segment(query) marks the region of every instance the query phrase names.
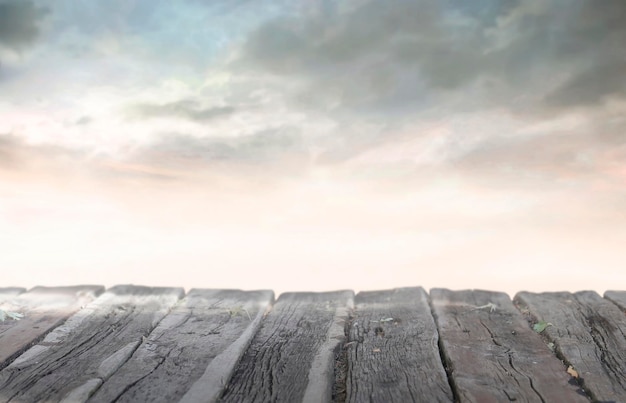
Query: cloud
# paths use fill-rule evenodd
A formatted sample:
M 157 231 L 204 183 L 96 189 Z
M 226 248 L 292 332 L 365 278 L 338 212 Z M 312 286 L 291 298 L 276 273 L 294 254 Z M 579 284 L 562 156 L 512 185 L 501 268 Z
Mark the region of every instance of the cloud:
M 46 29 L 47 56 L 53 55 L 61 59 L 66 58 L 82 60 L 101 57 L 125 59 L 131 63 L 144 65 L 138 78 L 152 77 L 165 72 L 171 75 L 200 76 L 208 65 L 226 51 L 229 45 L 261 20 L 281 12 L 281 7 L 268 7 L 263 4 L 246 0 L 219 0 L 208 2 L 200 2 L 196 0 L 182 0 L 175 3 L 163 0 L 142 0 L 107 2 L 78 2 L 71 0 L 58 0 L 51 2 L 44 0 L 34 0 L 49 7 L 52 15 Z
M 130 108 L 131 115 L 136 118 L 171 117 L 177 117 L 194 121 L 205 121 L 222 117 L 228 116 L 235 112 L 236 108 L 232 106 L 224 106 L 204 108 L 200 107 L 199 102 L 191 99 L 184 99 L 179 101 L 162 104 L 153 104 L 145 103 L 136 105 Z
M 450 161 L 469 167 L 484 166 L 490 158 L 504 164 L 497 154 L 508 155 L 512 165 L 531 171 L 536 166 L 512 155 L 519 146 L 519 154 L 533 158 L 532 148 L 547 146 L 534 157 L 561 162 L 573 170 L 579 169 L 568 162 L 568 136 L 554 135 L 555 141 L 507 137 L 496 134 L 493 116 L 517 114 L 519 126 L 566 113 L 573 107 L 585 106 L 584 115 L 624 96 L 624 60 L 620 58 L 626 39 L 623 26 L 625 2 L 610 0 L 595 4 L 587 0 L 565 0 L 557 4 L 534 0 L 459 2 L 448 0 L 390 1 L 375 0 L 323 1 L 319 10 L 282 3 L 269 7 L 218 2 L 205 5 L 192 1 L 174 7 L 165 1 L 136 1 L 118 8 L 88 2 L 71 8 L 69 0 L 60 0 L 46 29 L 48 49 L 57 57 L 50 65 L 38 63 L 5 94 L 26 100 L 43 91 L 51 101 L 60 91 L 80 101 L 70 114 L 56 121 L 76 122 L 76 137 L 62 126 L 54 140 L 76 145 L 81 138 L 97 153 L 105 149 L 125 154 L 129 148 L 138 152 L 130 157 L 145 165 L 228 162 L 267 162 L 288 156 L 316 154 L 315 164 L 338 166 L 365 153 L 370 161 L 382 157 L 387 148 L 407 151 L 398 155 L 418 166 L 425 160 Z M 16 130 L 31 139 L 51 139 L 32 123 L 23 123 L 5 123 L 4 131 Z M 454 119 L 460 122 L 446 134 L 429 136 L 420 123 L 444 122 L 444 126 Z M 88 49 L 77 60 L 68 50 L 73 41 Z M 116 108 L 121 102 L 129 105 L 125 121 Z M 417 139 L 409 153 L 402 145 L 408 138 Z M 185 135 L 170 135 L 145 145 L 164 132 L 179 132 Z M 594 148 L 592 136 L 575 144 Z M 515 122 L 503 126 L 501 132 L 518 130 Z M 428 158 L 416 158 L 422 146 L 428 148 Z M 482 123 L 468 128 L 467 116 Z M 235 10 L 245 13 L 238 26 Z M 597 133 L 598 126 L 588 125 L 588 131 Z M 158 83 L 171 83 L 157 91 Z M 177 25 L 190 28 L 181 33 Z
M 0 178 L 7 174 L 12 174 L 19 178 L 49 178 L 55 181 L 66 181 L 71 176 L 72 181 L 79 182 L 85 178 L 89 177 L 101 180 L 113 180 L 117 183 L 126 180 L 148 180 L 167 181 L 184 176 L 184 172 L 179 171 L 148 164 L 120 161 L 109 156 L 101 155 L 95 155 L 84 150 L 78 150 L 52 144 L 30 144 L 20 137 L 12 134 L 0 134 Z
M 47 167 L 47 168 L 54 169 L 64 166 L 82 162 L 85 157 L 85 153 L 81 151 L 67 148 L 52 144 L 28 144 L 22 137 L 8 133 L 0 134 L 0 170 L 21 171 L 36 170 Z
M 441 24 L 443 10 L 434 2 L 419 3 L 413 2 L 374 2 L 370 1 L 352 10 L 332 15 L 315 15 L 298 18 L 280 18 L 267 22 L 249 37 L 235 65 L 256 69 L 260 67 L 269 73 L 304 80 L 306 84 L 297 96 L 304 102 L 312 101 L 316 104 L 336 104 L 340 107 L 383 106 L 396 100 L 408 101 L 421 99 L 416 94 L 424 91 L 429 77 L 419 77 L 418 70 L 420 62 L 427 64 L 432 54 L 445 47 L 450 58 L 470 56 L 465 49 L 450 48 L 454 43 L 451 32 L 444 30 Z M 462 74 L 451 67 L 446 69 L 430 69 L 432 76 L 430 80 L 436 85 L 449 86 L 471 79 L 470 75 Z M 446 76 L 447 80 L 436 75 L 439 70 Z
M 447 165 L 484 182 L 498 183 L 505 186 L 526 187 L 542 187 L 554 189 L 588 185 L 611 184 L 621 189 L 626 179 L 626 138 L 622 132 L 626 122 L 623 118 L 604 113 L 590 117 L 574 119 L 569 123 L 561 121 L 554 125 L 545 125 L 530 133 L 508 137 L 488 137 L 483 139 L 466 152 L 448 161 Z
M 21 50 L 27 46 L 31 45 L 37 38 L 39 34 L 38 22 L 48 13 L 48 9 L 36 7 L 31 0 L 2 0 L 0 3 L 0 44 L 15 50 Z
M 73 123 L 76 125 L 86 125 L 92 122 L 93 120 L 94 119 L 88 116 L 82 116 Z
M 215 162 L 254 163 L 274 162 L 288 155 L 305 155 L 306 147 L 300 134 L 297 129 L 289 127 L 279 127 L 264 130 L 254 134 L 230 138 L 226 137 L 214 138 L 216 137 L 201 138 L 180 134 L 164 136 L 159 141 L 141 148 L 130 158 L 134 160 L 159 166 L 176 165 L 191 165 L 195 163 L 210 164 Z
M 16 165 L 16 149 L 21 145 L 19 139 L 11 135 L 5 134 L 0 135 L 0 166 L 9 167 Z
M 622 97 L 626 94 L 626 59 L 620 60 L 613 60 L 609 59 L 602 64 L 595 64 L 586 69 L 574 76 L 553 92 L 547 95 L 546 100 L 549 105 L 558 106 L 564 108 L 577 106 L 600 105 L 606 98 L 611 96 Z
M 508 45 L 496 52 L 505 56 L 505 60 L 515 61 L 524 58 L 528 59 L 525 66 L 531 74 L 533 88 L 544 86 L 551 89 L 545 96 L 544 106 L 567 109 L 573 106 L 599 106 L 606 96 L 614 95 L 623 98 L 626 94 L 626 87 L 623 83 L 625 60 L 622 56 L 626 50 L 626 3 L 614 0 L 599 3 L 591 0 L 571 0 L 564 4 L 532 2 L 521 5 L 505 18 L 500 21 L 500 37 L 508 36 L 513 37 Z
M 614 0 L 599 3 L 591 0 L 570 0 L 558 3 L 509 1 L 483 3 L 424 0 L 419 2 L 393 2 L 369 0 L 349 9 L 328 11 L 270 20 L 250 35 L 232 66 L 250 71 L 259 69 L 263 72 L 301 81 L 304 85 L 292 96 L 302 102 L 324 107 L 331 105 L 342 110 L 384 112 L 404 108 L 407 114 L 430 107 L 479 108 L 507 105 L 512 110 L 539 110 L 546 107 L 560 108 L 575 105 L 594 105 L 606 95 L 625 96 L 625 87 L 617 84 L 623 76 L 624 59 L 620 57 L 626 49 L 626 3 Z

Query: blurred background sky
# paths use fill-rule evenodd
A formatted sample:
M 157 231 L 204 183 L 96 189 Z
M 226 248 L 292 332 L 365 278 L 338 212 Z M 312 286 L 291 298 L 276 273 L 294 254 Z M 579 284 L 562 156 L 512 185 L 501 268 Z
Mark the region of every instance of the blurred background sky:
M 478 2 L 443 0 L 210 0 L 117 0 L 95 1 L 0 0 L 0 286 L 128 283 L 192 287 L 263 288 L 285 290 L 375 289 L 405 286 L 494 289 L 512 293 L 517 291 L 626 289 L 626 2 L 619 0 L 487 0 Z

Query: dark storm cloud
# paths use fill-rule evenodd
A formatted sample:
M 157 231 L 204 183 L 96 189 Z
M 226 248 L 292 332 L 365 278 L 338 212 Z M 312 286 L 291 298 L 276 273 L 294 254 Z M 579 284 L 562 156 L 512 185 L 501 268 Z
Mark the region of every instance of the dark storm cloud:
M 186 135 L 173 135 L 165 136 L 158 142 L 139 150 L 133 159 L 156 165 L 166 165 L 180 161 L 209 163 L 214 162 L 267 162 L 291 153 L 302 154 L 306 151 L 300 134 L 296 129 L 286 127 L 268 129 L 254 134 L 232 138 L 199 138 Z
M 589 0 L 570 0 L 558 2 L 500 2 L 392 1 L 375 0 L 364 3 L 349 11 L 307 15 L 299 18 L 283 18 L 270 21 L 251 34 L 235 66 L 251 69 L 261 68 L 273 74 L 304 80 L 308 85 L 295 97 L 319 105 L 333 101 L 346 108 L 363 106 L 399 108 L 409 103 L 421 106 L 438 103 L 442 96 L 465 98 L 466 103 L 481 107 L 506 103 L 520 107 L 535 105 L 547 96 L 546 106 L 559 107 L 594 104 L 608 95 L 624 96 L 624 68 L 626 49 L 626 2 L 614 0 L 600 2 Z M 470 99 L 464 90 L 478 83 L 483 86 L 476 99 Z M 527 105 L 519 105 L 520 95 L 527 95 Z M 550 93 L 545 92 L 555 83 L 559 85 Z
M 346 106 L 367 104 L 388 103 L 401 98 L 407 101 L 421 99 L 417 95 L 424 92 L 424 77 L 419 76 L 420 62 L 424 71 L 430 72 L 429 80 L 433 85 L 447 87 L 459 85 L 471 79 L 477 73 L 467 74 L 471 66 L 476 66 L 473 50 L 466 46 L 456 46 L 453 36 L 456 32 L 445 29 L 441 22 L 443 10 L 441 5 L 434 2 L 421 3 L 413 2 L 369 2 L 347 13 L 321 17 L 314 16 L 304 20 L 282 18 L 269 22 L 253 33 L 244 48 L 241 62 L 253 68 L 261 67 L 275 74 L 300 77 L 310 80 L 310 84 L 300 96 L 305 100 L 311 97 L 320 101 L 337 101 Z M 461 70 L 454 64 L 447 64 L 441 68 L 431 68 L 433 56 L 452 61 L 462 58 L 468 61 Z M 446 54 L 438 55 L 443 48 Z
M 48 13 L 47 9 L 35 7 L 32 1 L 24 0 L 0 0 L 0 44 L 16 50 L 20 50 L 33 43 L 39 34 L 38 22 Z
M 134 117 L 148 118 L 155 117 L 177 117 L 194 121 L 204 121 L 227 116 L 235 112 L 235 108 L 231 106 L 227 106 L 204 108 L 200 107 L 198 102 L 190 99 L 186 99 L 170 103 L 162 104 L 139 104 L 131 108 L 131 115 Z

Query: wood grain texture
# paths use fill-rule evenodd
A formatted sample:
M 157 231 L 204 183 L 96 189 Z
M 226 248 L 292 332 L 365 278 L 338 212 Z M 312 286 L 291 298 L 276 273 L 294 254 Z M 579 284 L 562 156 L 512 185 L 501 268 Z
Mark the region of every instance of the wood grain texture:
M 604 297 L 609 300 L 615 304 L 625 313 L 626 313 L 626 291 L 607 291 L 604 293 Z
M 214 401 L 222 391 L 241 355 L 259 326 L 261 318 L 273 300 L 273 291 L 206 290 L 194 289 L 176 305 L 143 342 L 131 358 L 106 380 L 89 401 L 98 402 L 170 402 L 179 400 L 198 382 L 192 401 Z M 242 340 L 239 353 L 227 349 L 237 342 L 250 326 L 252 331 L 247 332 L 247 339 Z
M 292 293 L 282 294 L 263 322 L 258 332 L 244 354 L 220 400 L 227 401 L 266 402 L 307 402 L 312 401 L 327 402 L 331 400 L 334 372 L 333 368 L 334 350 L 345 341 L 342 330 L 348 314 L 347 310 L 353 308 L 353 291 L 339 291 L 324 293 Z
M 524 292 L 516 294 L 516 301 L 522 309 L 527 309 L 536 320 L 552 323 L 544 331 L 545 336 L 555 344 L 556 351 L 570 364 L 574 367 L 580 376 L 579 380 L 594 400 L 626 402 L 626 315 L 614 304 L 591 291 L 573 293 L 563 292 L 537 294 Z
M 462 402 L 502 402 L 507 401 L 530 402 L 589 402 L 574 386 L 570 385 L 565 366 L 555 357 L 539 335 L 532 331 L 524 318 L 505 293 L 468 290 L 455 292 L 443 289 L 433 289 L 431 293 L 432 306 L 438 325 L 444 355 L 448 365 L 457 397 Z
M 182 297 L 183 290 L 178 288 L 156 288 L 133 286 L 116 286 L 106 292 L 93 302 L 72 316 L 63 324 L 50 333 L 40 342 L 28 350 L 0 372 L 0 402 L 15 401 L 84 401 L 98 386 L 115 372 L 130 356 L 141 342 L 143 337 L 147 336 L 167 313 L 172 305 Z
M 439 353 L 438 342 L 438 334 L 425 291 L 421 288 L 402 288 L 386 291 L 360 292 L 355 299 L 355 307 L 347 344 L 348 370 L 346 386 L 347 402 L 452 402 L 453 396 Z
M 9 320 L 0 323 L 0 369 L 6 367 L 12 360 L 54 328 L 62 323 L 83 306 L 91 302 L 105 290 L 100 286 L 76 286 L 74 287 L 36 287 L 25 293 L 20 293 L 17 288 L 0 295 L 0 299 L 5 294 L 6 300 L 0 304 L 0 309 L 17 312 L 25 316 L 19 321 Z M 13 298 L 9 298 L 12 294 Z

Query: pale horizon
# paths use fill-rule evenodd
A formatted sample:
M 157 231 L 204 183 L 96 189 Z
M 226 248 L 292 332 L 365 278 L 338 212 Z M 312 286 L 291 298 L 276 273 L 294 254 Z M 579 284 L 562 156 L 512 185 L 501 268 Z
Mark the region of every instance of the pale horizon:
M 537 1 L 502 0 L 460 5 L 452 1 L 304 0 L 176 2 L 138 0 L 127 3 L 0 0 L 0 288 L 92 284 L 131 284 L 193 288 L 273 289 L 277 294 L 285 291 L 370 290 L 412 286 L 503 291 L 512 296 L 519 291 L 626 290 L 626 61 L 620 56 L 626 49 L 626 2 L 616 1 L 567 0 L 569 7 Z

